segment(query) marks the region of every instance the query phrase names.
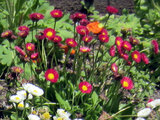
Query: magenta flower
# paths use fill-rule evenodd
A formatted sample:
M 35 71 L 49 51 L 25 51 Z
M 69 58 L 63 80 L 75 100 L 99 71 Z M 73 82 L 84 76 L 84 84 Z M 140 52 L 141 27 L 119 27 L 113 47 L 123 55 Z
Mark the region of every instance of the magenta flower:
M 106 9 L 108 12 L 108 13 L 113 14 L 114 14 L 118 13 L 118 9 L 114 8 L 116 7 L 111 6 L 107 6 Z
M 154 48 L 152 49 L 154 49 L 154 53 L 157 54 L 159 53 L 159 45 L 157 41 L 158 40 L 152 40 L 151 42 Z
M 139 51 L 133 51 L 131 54 L 132 58 L 136 63 L 140 63 L 141 61 L 141 55 Z

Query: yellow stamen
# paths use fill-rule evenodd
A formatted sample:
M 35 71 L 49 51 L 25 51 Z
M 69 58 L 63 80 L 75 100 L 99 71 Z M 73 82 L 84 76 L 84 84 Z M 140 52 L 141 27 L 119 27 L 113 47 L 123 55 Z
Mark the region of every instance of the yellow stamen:
M 124 87 L 128 87 L 129 86 L 128 82 L 124 81 L 123 84 Z
M 84 91 L 87 91 L 88 87 L 87 89 L 87 86 L 83 85 L 82 88 Z
M 54 79 L 54 77 L 55 77 L 53 73 L 49 73 L 48 76 L 49 79 Z
M 48 33 L 47 31 L 47 36 L 51 37 L 53 34 L 53 33 L 49 31 Z

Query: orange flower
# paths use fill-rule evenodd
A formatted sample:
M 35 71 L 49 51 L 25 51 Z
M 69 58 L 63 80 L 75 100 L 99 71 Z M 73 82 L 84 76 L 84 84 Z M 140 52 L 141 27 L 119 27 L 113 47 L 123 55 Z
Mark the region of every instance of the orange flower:
M 87 25 L 87 29 L 91 32 L 97 34 L 101 32 L 103 28 L 102 24 L 101 24 L 98 22 L 92 22 Z

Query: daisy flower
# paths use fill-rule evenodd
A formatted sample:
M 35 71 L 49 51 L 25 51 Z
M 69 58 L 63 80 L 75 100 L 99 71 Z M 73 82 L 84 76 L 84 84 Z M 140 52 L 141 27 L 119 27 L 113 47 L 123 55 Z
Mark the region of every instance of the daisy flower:
M 45 72 L 45 76 L 44 74 L 46 80 L 53 82 L 51 83 L 56 83 L 59 77 L 59 75 L 57 71 L 53 69 L 49 69 Z
M 140 117 L 145 117 L 149 116 L 149 115 L 152 111 L 152 109 L 150 108 L 145 108 L 143 109 L 137 113 L 137 116 Z
M 141 61 L 141 55 L 139 51 L 133 51 L 131 54 L 132 58 L 136 63 L 140 63 Z
M 92 91 L 92 85 L 86 81 L 82 81 L 84 82 L 80 82 L 79 87 L 79 88 L 82 93 L 91 93 Z
M 134 86 L 132 80 L 128 77 L 123 77 L 120 81 L 121 84 L 124 89 L 131 90 Z
M 29 114 L 28 117 L 29 120 L 40 120 L 40 117 L 36 115 L 33 114 Z
M 10 102 L 19 103 L 25 99 L 20 95 L 13 95 L 11 96 L 10 97 Z
M 44 35 L 47 39 L 48 37 L 48 40 L 50 40 L 54 39 L 56 33 L 54 29 L 50 28 L 46 28 L 45 30 L 44 28 Z

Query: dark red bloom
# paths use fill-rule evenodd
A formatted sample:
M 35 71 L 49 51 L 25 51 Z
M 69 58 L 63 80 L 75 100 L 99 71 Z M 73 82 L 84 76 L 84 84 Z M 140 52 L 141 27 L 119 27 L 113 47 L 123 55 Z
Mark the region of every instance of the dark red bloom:
M 110 56 L 113 56 L 111 57 L 115 56 L 115 53 L 116 49 L 114 45 L 113 44 L 110 48 L 109 52 Z
M 85 26 L 90 23 L 89 22 L 87 19 L 81 19 L 80 21 L 80 25 Z
M 39 13 L 33 13 L 29 15 L 29 17 L 33 22 L 37 22 L 45 17 L 41 14 Z
M 135 62 L 140 63 L 141 61 L 141 55 L 139 51 L 133 51 L 131 54 L 132 58 Z
M 109 41 L 109 36 L 100 34 L 99 36 L 98 36 L 100 41 L 104 43 L 110 42 Z
M 130 51 L 132 48 L 132 44 L 131 46 L 130 42 L 127 41 L 123 41 L 122 46 L 125 50 Z
M 3 38 L 8 38 L 12 36 L 13 34 L 14 33 L 10 30 L 8 30 L 4 32 L 1 34 L 2 39 Z
M 141 53 L 141 58 L 142 60 L 145 64 L 149 64 L 149 60 L 145 53 Z
M 45 31 L 40 31 L 38 35 L 35 35 L 35 36 L 38 40 L 42 40 L 45 39 L 44 32 Z
M 76 47 L 77 46 L 77 42 L 72 38 L 67 38 L 65 42 L 66 42 L 66 44 L 70 47 Z
M 26 38 L 29 33 L 26 31 L 20 31 L 19 33 L 18 31 L 18 36 L 20 36 L 22 38 Z
M 116 7 L 111 6 L 107 6 L 106 9 L 108 12 L 108 13 L 113 14 L 114 14 L 118 13 L 118 9 L 114 8 Z
M 79 87 L 79 88 L 82 93 L 91 93 L 92 91 L 92 85 L 86 81 L 82 81 L 84 82 L 80 82 Z
M 54 18 L 61 18 L 63 16 L 63 12 L 61 10 L 55 9 L 54 10 L 50 12 L 51 16 Z
M 20 47 L 16 46 L 15 47 L 14 46 L 15 50 L 23 56 L 27 55 L 26 54 Z
M 124 60 L 128 60 L 129 56 L 128 54 L 122 52 L 120 55 Z
M 78 32 L 79 34 L 85 36 L 83 35 L 88 35 L 89 32 L 87 28 L 85 27 L 87 26 L 82 26 L 80 25 L 76 27 L 77 34 Z
M 87 35 L 83 37 L 82 40 L 87 43 L 91 41 L 93 38 L 92 36 Z
M 109 36 L 108 35 L 108 34 L 107 30 L 103 28 L 101 32 L 100 33 L 100 34 L 105 35 Z
M 46 80 L 47 80 L 53 83 L 57 82 L 57 81 L 59 77 L 59 75 L 57 71 L 53 69 L 49 69 L 45 72 L 45 76 L 44 74 Z
M 45 30 L 44 28 L 44 35 L 47 39 L 48 37 L 48 40 L 53 40 L 55 36 L 56 33 L 54 29 L 50 28 L 46 28 Z
M 111 68 L 112 72 L 117 73 L 118 71 L 118 65 L 117 67 L 116 63 L 112 63 L 111 66 Z
M 53 39 L 52 41 L 55 43 L 58 43 L 62 41 L 62 38 L 60 36 L 56 35 Z
M 130 90 L 134 87 L 133 82 L 129 77 L 123 77 L 120 81 L 121 84 L 123 88 L 128 89 L 126 90 Z
M 86 19 L 87 17 L 85 14 L 81 13 L 77 13 L 79 12 L 73 14 L 69 17 L 75 22 L 76 22 L 82 19 Z
M 134 45 L 135 45 L 139 44 L 139 40 L 131 36 L 129 38 L 130 43 Z
M 18 30 L 22 31 L 26 31 L 29 32 L 29 28 L 26 26 L 20 26 L 19 25 Z
M 157 54 L 159 53 L 159 45 L 157 41 L 158 40 L 152 40 L 151 42 L 154 48 L 152 49 L 154 49 L 154 53 Z

